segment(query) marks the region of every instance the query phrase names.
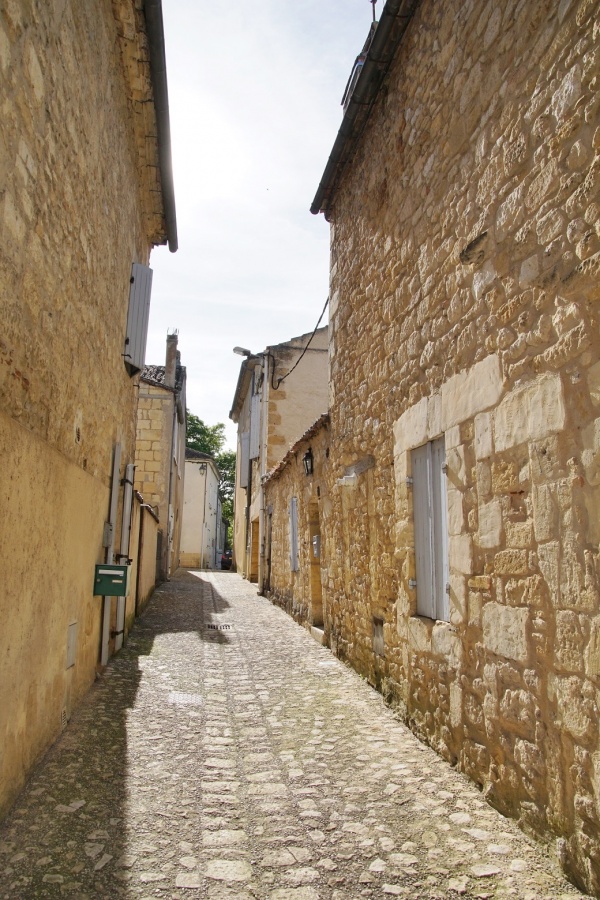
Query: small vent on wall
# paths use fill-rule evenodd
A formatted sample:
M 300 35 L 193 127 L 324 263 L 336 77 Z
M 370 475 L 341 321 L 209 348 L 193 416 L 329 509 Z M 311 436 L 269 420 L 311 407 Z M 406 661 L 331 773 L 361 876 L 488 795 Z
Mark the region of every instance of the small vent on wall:
M 66 728 L 68 723 L 67 712 L 66 708 L 63 708 L 61 712 L 61 729 L 63 732 Z

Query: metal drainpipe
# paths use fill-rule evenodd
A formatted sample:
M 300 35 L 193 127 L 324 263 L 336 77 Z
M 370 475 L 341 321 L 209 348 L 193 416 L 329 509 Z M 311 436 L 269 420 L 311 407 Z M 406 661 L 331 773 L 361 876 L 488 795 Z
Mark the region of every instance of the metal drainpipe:
M 258 580 L 258 593 L 262 595 L 264 591 L 265 559 L 266 548 L 265 543 L 265 494 L 263 482 L 263 478 L 266 473 L 267 459 L 267 449 L 266 436 L 268 432 L 268 386 L 270 359 L 269 353 L 265 352 L 262 359 L 263 365 L 263 375 L 261 409 L 261 429 L 259 450 L 260 468 L 259 509 L 259 557 Z
M 170 124 L 163 21 L 161 0 L 144 0 L 144 10 L 146 21 L 151 73 L 157 129 L 159 162 L 165 219 L 169 250 L 174 253 L 178 248 L 177 228 L 172 167 Z
M 109 514 L 109 523 L 111 527 L 110 543 L 106 551 L 106 564 L 114 564 L 114 545 L 115 541 L 114 532 L 117 516 L 121 454 L 121 444 L 117 443 L 114 447 Z M 101 665 L 105 666 L 108 662 L 109 652 L 111 607 L 112 597 L 106 595 L 103 599 L 103 613 L 100 660 Z
M 135 466 L 131 463 L 126 465 L 124 485 L 122 519 L 119 560 L 120 564 L 130 564 L 129 555 L 132 509 L 134 472 Z M 124 633 L 126 601 L 126 597 L 117 597 L 117 616 L 115 638 L 115 652 L 122 648 L 124 641 Z

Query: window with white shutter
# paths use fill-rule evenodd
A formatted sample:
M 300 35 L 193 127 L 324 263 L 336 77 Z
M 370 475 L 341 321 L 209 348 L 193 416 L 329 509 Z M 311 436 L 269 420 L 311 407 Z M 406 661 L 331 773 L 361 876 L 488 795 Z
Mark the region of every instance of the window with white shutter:
M 292 571 L 299 571 L 298 523 L 297 497 L 291 497 L 289 512 L 290 528 L 290 566 Z
M 411 458 L 412 466 L 416 573 L 417 615 L 449 622 L 449 577 L 448 562 L 445 442 L 443 437 L 412 450 Z
M 254 393 L 251 398 L 250 421 L 250 438 L 249 455 L 250 459 L 255 459 L 259 457 L 260 441 L 260 405 L 261 397 L 260 393 Z
M 239 482 L 240 487 L 244 488 L 248 488 L 249 450 L 249 442 L 250 436 L 249 432 L 243 432 L 240 437 L 240 459 Z
M 153 269 L 141 264 L 133 263 L 131 272 L 129 304 L 124 352 L 123 356 L 126 367 L 130 375 L 134 375 L 144 367 L 145 359 Z

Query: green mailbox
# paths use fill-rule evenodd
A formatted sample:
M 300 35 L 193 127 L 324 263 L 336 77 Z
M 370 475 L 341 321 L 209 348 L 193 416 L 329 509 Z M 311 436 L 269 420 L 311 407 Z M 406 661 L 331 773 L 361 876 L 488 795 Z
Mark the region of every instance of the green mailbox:
M 131 565 L 96 564 L 95 568 L 94 591 L 94 595 L 105 596 L 126 596 L 129 590 Z

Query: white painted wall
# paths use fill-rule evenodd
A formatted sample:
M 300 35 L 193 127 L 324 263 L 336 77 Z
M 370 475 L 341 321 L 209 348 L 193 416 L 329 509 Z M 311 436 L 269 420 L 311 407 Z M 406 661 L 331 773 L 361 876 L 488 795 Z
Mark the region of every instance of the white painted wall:
M 220 567 L 220 558 L 217 560 L 218 540 L 218 518 L 220 507 L 218 496 L 219 475 L 216 466 L 211 460 L 186 459 L 185 471 L 183 517 L 180 554 L 181 566 L 215 569 Z

